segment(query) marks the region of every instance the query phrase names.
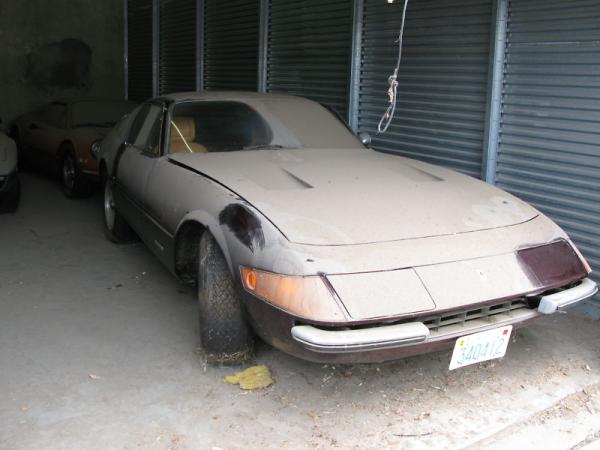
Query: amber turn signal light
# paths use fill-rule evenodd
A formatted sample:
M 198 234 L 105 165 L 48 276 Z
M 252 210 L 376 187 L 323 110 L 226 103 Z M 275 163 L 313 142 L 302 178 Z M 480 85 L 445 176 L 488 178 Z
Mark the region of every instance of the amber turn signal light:
M 320 276 L 291 276 L 278 274 L 245 267 L 240 267 L 241 276 L 244 289 L 254 295 L 274 306 L 299 317 L 322 322 L 341 322 L 347 320 L 333 293 L 328 288 Z
M 248 290 L 253 291 L 256 289 L 256 274 L 255 270 L 247 269 L 245 274 L 244 277 L 244 284 L 247 288 Z

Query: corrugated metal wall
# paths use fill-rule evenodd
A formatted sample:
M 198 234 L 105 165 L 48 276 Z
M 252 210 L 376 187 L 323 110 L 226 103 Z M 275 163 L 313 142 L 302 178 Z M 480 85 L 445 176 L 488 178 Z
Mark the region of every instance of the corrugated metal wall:
M 159 9 L 159 93 L 164 94 L 172 92 L 196 90 L 196 0 L 160 0 Z
M 365 0 L 363 17 L 358 129 L 372 134 L 374 148 L 449 167 L 477 177 L 481 175 L 483 139 L 484 134 L 492 10 L 492 0 L 422 0 L 409 2 L 405 28 L 403 58 L 399 76 L 398 100 L 396 117 L 386 134 L 376 135 L 377 124 L 387 105 L 387 79 L 395 67 L 397 54 L 397 39 L 400 26 L 403 0 L 390 4 L 382 0 Z
M 204 69 L 204 88 L 208 90 L 221 89 L 249 90 L 253 91 L 257 90 L 258 60 L 259 12 L 260 0 L 230 0 L 226 1 L 212 0 L 205 0 Z
M 600 282 L 600 3 L 596 0 L 519 0 L 510 2 L 508 43 L 505 70 L 505 88 L 497 171 L 498 185 L 514 193 L 549 215 L 566 230 L 589 260 L 596 273 L 595 278 Z
M 145 0 L 128 0 L 127 5 L 127 19 L 128 33 L 127 37 L 128 93 L 129 99 L 141 101 L 153 96 L 152 60 L 152 31 L 153 26 L 152 21 L 152 2 Z
M 339 113 L 345 116 L 347 108 L 347 94 L 350 54 L 352 38 L 352 0 L 270 0 L 268 23 L 266 90 L 273 92 L 285 92 L 307 97 L 335 108 Z

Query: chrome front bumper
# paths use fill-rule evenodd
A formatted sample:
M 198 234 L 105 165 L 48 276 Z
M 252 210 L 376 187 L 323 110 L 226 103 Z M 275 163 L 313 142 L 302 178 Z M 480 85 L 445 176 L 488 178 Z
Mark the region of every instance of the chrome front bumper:
M 334 331 L 324 330 L 308 325 L 294 326 L 291 331 L 293 338 L 309 350 L 321 353 L 330 353 L 373 350 L 391 348 L 424 342 L 429 335 L 430 331 L 422 322 L 411 322 L 409 323 L 369 328 Z
M 544 314 L 550 314 L 560 311 L 596 294 L 598 290 L 596 283 L 589 279 L 585 279 L 577 286 L 557 293 L 541 297 L 538 309 L 516 312 L 514 317 L 510 320 L 501 321 L 491 320 L 492 323 L 480 320 L 468 327 L 462 329 L 458 326 L 452 326 L 445 332 L 431 332 L 423 322 L 415 322 L 358 329 L 332 330 L 325 330 L 309 325 L 299 325 L 292 327 L 291 332 L 293 339 L 300 343 L 304 348 L 319 353 L 341 353 L 388 349 L 455 338 L 459 336 L 526 320 Z
M 598 292 L 598 287 L 594 281 L 588 278 L 587 278 L 578 285 L 572 288 L 553 294 L 541 297 L 540 303 L 538 309 L 541 314 L 552 314 L 557 311 L 561 311 L 576 304 L 581 301 L 594 295 Z

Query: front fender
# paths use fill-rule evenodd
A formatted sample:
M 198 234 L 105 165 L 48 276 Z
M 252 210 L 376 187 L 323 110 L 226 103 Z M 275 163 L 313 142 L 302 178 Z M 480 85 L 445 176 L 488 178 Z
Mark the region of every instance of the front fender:
M 301 274 L 305 272 L 306 254 L 291 249 L 289 243 L 277 228 L 259 211 L 246 201 L 239 198 L 229 197 L 228 201 L 217 210 L 210 212 L 206 210 L 197 210 L 188 212 L 180 222 L 177 228 L 176 237 L 185 225 L 191 221 L 196 222 L 211 232 L 223 252 L 231 272 L 235 276 L 239 276 L 239 266 L 247 266 L 278 273 L 291 274 Z

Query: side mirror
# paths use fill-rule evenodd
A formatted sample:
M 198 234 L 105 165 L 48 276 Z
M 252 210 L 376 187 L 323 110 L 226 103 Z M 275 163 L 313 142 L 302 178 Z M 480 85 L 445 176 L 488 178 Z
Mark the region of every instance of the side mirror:
M 365 132 L 360 132 L 359 134 L 358 132 L 358 137 L 363 145 L 368 146 L 371 144 L 372 140 L 371 135 Z

